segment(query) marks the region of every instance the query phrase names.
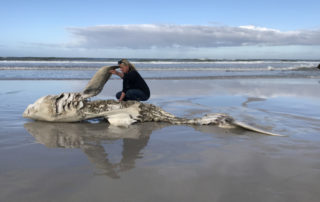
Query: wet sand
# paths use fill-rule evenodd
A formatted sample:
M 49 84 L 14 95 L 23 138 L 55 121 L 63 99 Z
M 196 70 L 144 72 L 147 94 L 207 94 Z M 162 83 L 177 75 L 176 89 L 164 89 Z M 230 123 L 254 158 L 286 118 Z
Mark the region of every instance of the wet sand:
M 0 201 L 211 201 L 305 201 L 318 201 L 320 196 L 318 189 L 320 176 L 320 114 L 319 81 L 314 79 L 261 79 L 243 80 L 148 80 L 153 95 L 148 102 L 158 105 L 177 116 L 196 117 L 209 113 L 227 113 L 239 120 L 270 131 L 286 135 L 289 137 L 272 137 L 237 129 L 223 129 L 213 126 L 175 126 L 163 123 L 142 123 L 133 125 L 128 128 L 111 127 L 101 119 L 90 123 L 52 123 L 36 122 L 22 118 L 21 114 L 27 105 L 44 95 L 65 92 L 81 91 L 87 81 L 0 81 L 1 88 L 0 119 Z M 120 80 L 111 80 L 97 99 L 112 99 L 114 95 L 121 87 Z

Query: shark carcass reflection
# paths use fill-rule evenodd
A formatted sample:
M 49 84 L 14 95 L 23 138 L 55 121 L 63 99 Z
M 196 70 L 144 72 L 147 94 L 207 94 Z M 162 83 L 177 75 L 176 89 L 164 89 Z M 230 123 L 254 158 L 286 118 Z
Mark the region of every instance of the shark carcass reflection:
M 115 179 L 120 177 L 120 173 L 134 168 L 136 159 L 144 158 L 142 150 L 147 146 L 151 133 L 154 131 L 169 125 L 165 123 L 156 123 L 152 122 L 148 123 L 131 125 L 127 128 L 117 127 L 112 127 L 105 123 L 98 123 L 94 124 L 90 123 L 59 123 L 37 122 L 30 122 L 25 124 L 24 125 L 25 129 L 35 138 L 37 142 L 42 144 L 49 148 L 66 148 L 75 149 L 73 148 L 81 149 L 86 155 L 91 163 L 94 164 L 97 169 L 100 170 L 99 175 L 105 175 Z M 117 141 L 122 139 L 122 147 L 121 160 L 117 163 L 113 163 L 109 160 L 109 156 L 102 143 L 108 141 Z

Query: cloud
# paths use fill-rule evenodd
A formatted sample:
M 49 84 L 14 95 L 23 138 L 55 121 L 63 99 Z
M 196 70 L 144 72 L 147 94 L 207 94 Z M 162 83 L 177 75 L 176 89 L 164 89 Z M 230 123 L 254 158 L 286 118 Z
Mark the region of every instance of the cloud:
M 241 46 L 255 46 L 259 45 L 268 46 L 307 45 L 320 45 L 320 30 L 305 30 L 283 31 L 261 27 L 251 26 L 253 25 L 234 27 L 229 26 L 197 25 L 168 25 L 146 24 L 138 25 L 105 25 L 86 27 L 71 27 L 66 29 L 72 34 L 73 41 L 71 46 L 76 47 L 94 49 L 123 48 L 138 49 L 163 48 L 181 47 L 202 48 Z

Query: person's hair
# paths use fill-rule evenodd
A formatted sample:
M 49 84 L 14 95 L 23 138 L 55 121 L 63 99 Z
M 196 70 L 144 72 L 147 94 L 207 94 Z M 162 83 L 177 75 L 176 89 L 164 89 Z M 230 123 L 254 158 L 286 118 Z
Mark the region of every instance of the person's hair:
M 129 72 L 132 71 L 137 71 L 134 65 L 131 63 L 126 59 L 122 59 L 118 61 L 118 65 L 123 64 L 127 65 L 128 67 L 129 65 Z

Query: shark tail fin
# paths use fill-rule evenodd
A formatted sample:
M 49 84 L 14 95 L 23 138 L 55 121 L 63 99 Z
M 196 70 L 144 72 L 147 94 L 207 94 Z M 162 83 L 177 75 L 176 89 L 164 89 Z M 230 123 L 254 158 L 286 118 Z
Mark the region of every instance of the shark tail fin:
M 273 136 L 285 137 L 287 135 L 282 135 L 273 133 L 271 132 L 265 131 L 261 129 L 259 129 L 255 127 L 254 127 L 242 122 L 235 121 L 232 123 L 236 126 L 252 131 L 263 134 Z

